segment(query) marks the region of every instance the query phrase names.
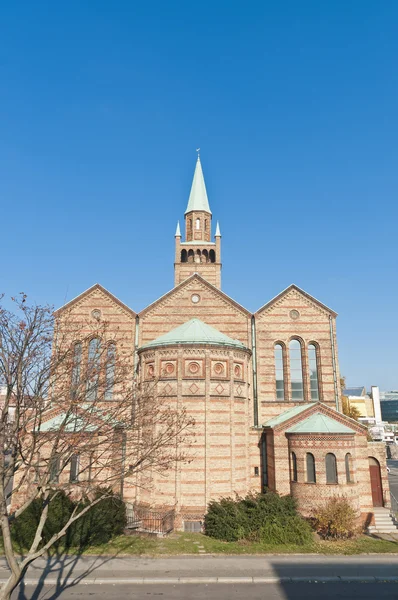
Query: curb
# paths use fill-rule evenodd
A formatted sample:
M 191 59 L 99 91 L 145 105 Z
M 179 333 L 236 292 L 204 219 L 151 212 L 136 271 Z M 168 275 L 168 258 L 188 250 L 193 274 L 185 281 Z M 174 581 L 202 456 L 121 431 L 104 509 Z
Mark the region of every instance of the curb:
M 39 579 L 24 579 L 22 583 L 25 585 L 61 585 L 65 586 L 86 585 L 115 585 L 128 584 L 132 585 L 161 584 L 256 584 L 313 583 L 398 583 L 398 576 L 325 576 L 303 577 L 257 577 L 165 577 L 111 578 L 86 578 L 77 581 L 71 580 L 60 580 L 56 578 L 47 578 L 43 581 Z M 8 580 L 0 579 L 0 584 L 4 583 Z

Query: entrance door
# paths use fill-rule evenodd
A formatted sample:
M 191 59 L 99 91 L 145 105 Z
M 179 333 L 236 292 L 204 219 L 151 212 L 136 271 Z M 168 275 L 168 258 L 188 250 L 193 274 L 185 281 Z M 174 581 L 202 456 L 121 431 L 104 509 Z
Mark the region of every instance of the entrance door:
M 369 457 L 369 464 L 371 487 L 372 493 L 373 507 L 383 507 L 383 497 L 381 477 L 380 465 L 378 461 L 373 457 Z

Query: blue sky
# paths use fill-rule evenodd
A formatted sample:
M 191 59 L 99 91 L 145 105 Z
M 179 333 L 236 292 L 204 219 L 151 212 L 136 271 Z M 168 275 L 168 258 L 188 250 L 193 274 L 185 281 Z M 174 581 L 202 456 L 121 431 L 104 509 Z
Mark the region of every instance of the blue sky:
M 398 4 L 394 1 L 228 1 L 136 2 L 132 1 L 40 2 L 3 3 L 0 12 L 0 114 L 1 290 L 10 295 L 23 290 L 34 300 L 59 306 L 98 281 L 137 312 L 173 286 L 174 234 L 177 219 L 183 218 L 196 158 L 195 148 L 199 146 L 213 217 L 220 220 L 223 237 L 223 290 L 253 311 L 293 282 L 337 311 L 340 367 L 349 384 L 380 385 L 382 389 L 398 388 L 398 240 L 397 232 L 398 152 L 398 38 L 396 31 Z

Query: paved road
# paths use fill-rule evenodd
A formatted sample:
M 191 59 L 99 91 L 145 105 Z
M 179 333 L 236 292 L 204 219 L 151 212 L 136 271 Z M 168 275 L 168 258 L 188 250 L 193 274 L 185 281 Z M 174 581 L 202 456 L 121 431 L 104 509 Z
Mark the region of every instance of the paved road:
M 162 558 L 124 557 L 115 558 L 109 557 L 63 557 L 59 559 L 39 560 L 30 567 L 26 577 L 27 581 L 46 583 L 57 582 L 72 584 L 101 582 L 106 583 L 157 578 L 169 579 L 192 578 L 213 578 L 213 582 L 219 577 L 304 578 L 314 579 L 325 577 L 333 578 L 346 577 L 356 578 L 361 577 L 398 577 L 398 555 L 385 554 L 383 555 L 337 556 L 307 555 L 236 556 L 185 556 Z M 5 579 L 8 572 L 3 558 L 0 562 L 0 579 Z
M 12 600 L 82 600 L 141 600 L 145 598 L 149 600 L 293 600 L 319 600 L 320 596 L 325 600 L 376 600 L 396 600 L 398 596 L 398 584 L 381 583 L 377 584 L 356 583 L 346 584 L 342 583 L 318 584 L 309 584 L 302 583 L 296 584 L 265 585 L 253 584 L 177 585 L 143 585 L 128 586 L 124 585 L 84 586 L 73 587 L 62 591 L 45 587 L 41 592 L 36 593 L 35 589 L 28 587 L 12 595 Z

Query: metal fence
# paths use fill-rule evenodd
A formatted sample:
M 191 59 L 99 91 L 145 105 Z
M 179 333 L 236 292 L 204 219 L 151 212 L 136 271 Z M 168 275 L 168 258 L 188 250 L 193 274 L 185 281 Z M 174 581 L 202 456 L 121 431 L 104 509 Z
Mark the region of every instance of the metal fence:
M 132 505 L 127 505 L 127 528 L 134 529 L 147 533 L 155 533 L 164 535 L 173 531 L 174 527 L 175 514 L 174 509 L 165 513 L 150 510 Z
M 390 492 L 391 502 L 391 506 L 390 513 L 393 518 L 398 521 L 398 499 L 391 493 Z

